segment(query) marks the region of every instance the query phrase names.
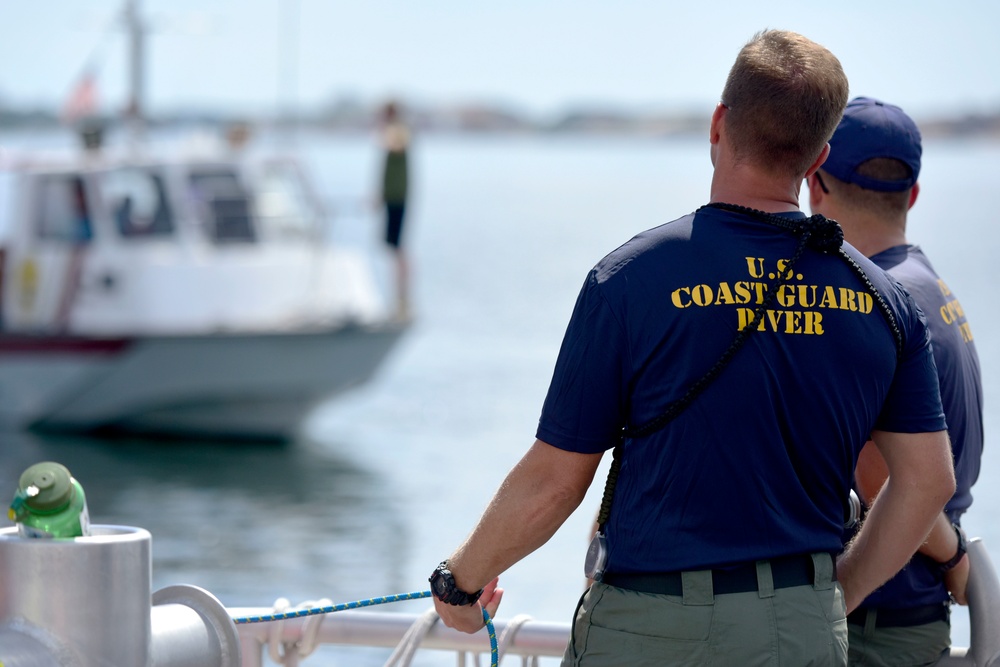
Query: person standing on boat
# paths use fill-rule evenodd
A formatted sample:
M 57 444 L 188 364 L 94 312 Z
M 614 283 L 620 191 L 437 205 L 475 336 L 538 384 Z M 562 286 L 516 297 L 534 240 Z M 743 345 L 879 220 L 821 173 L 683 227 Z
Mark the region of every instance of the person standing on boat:
M 903 566 L 924 540 L 955 487 L 936 374 L 924 319 L 906 291 L 843 240 L 837 224 L 799 211 L 801 182 L 821 165 L 848 99 L 848 83 L 839 62 L 827 49 L 794 32 L 769 30 L 756 34 L 739 52 L 709 125 L 710 155 L 714 167 L 709 206 L 636 236 L 600 261 L 585 279 L 561 347 L 533 445 L 509 473 L 470 535 L 429 577 L 436 610 L 448 627 L 477 632 L 502 601 L 498 575 L 546 542 L 584 498 L 605 451 L 614 450 L 617 484 L 609 487 L 595 549 L 595 582 L 580 599 L 563 665 L 846 665 L 848 612 Z M 892 473 L 857 537 L 844 550 L 842 536 L 855 462 L 870 434 Z
M 937 520 L 930 539 L 898 574 L 872 594 L 848 617 L 850 662 L 857 665 L 931 665 L 950 647 L 949 594 L 959 604 L 966 604 L 966 588 L 970 569 L 959 519 L 972 503 L 971 488 L 979 475 L 983 443 L 983 402 L 980 367 L 972 332 L 959 301 L 919 247 L 906 242 L 907 214 L 918 197 L 922 149 L 920 132 L 914 121 L 897 106 L 862 96 L 851 101 L 831 141 L 831 156 L 808 180 L 811 210 L 839 221 L 847 241 L 896 278 L 910 293 L 927 316 L 954 461 L 957 490 Z M 885 464 L 877 448 L 870 442 L 863 448 L 856 472 L 857 487 L 866 507 L 877 495 L 886 478 Z
M 391 100 L 383 108 L 381 142 L 384 156 L 381 183 L 381 201 L 385 215 L 385 226 L 384 239 L 392 255 L 394 266 L 398 317 L 405 320 L 409 315 L 409 267 L 402 243 L 402 236 L 409 190 L 409 176 L 408 153 L 410 141 L 410 131 L 402 120 L 399 105 Z

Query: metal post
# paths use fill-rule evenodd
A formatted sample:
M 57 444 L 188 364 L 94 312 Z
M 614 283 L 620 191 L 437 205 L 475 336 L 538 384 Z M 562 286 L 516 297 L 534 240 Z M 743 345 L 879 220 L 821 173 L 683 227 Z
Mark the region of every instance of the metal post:
M 68 667 L 102 667 L 108 665 L 147 665 L 150 635 L 151 537 L 148 531 L 137 528 L 91 525 L 91 536 L 72 539 L 41 539 L 21 538 L 16 528 L 0 529 L 0 631 L 24 635 L 48 645 L 65 657 Z
M 143 529 L 119 526 L 91 525 L 91 536 L 69 539 L 21 538 L 16 527 L 0 530 L 0 663 L 5 667 L 106 667 L 110 665 L 136 667 L 241 667 L 240 639 L 227 610 L 214 596 L 200 588 L 184 585 L 167 587 L 151 594 L 151 535 Z

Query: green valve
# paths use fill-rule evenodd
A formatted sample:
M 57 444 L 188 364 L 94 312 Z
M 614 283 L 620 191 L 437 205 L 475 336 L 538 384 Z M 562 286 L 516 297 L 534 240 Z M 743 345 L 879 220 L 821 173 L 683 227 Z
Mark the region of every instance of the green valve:
M 42 462 L 31 466 L 22 473 L 19 482 L 19 487 L 11 503 L 8 514 L 11 520 L 16 522 L 21 536 L 29 538 L 71 538 L 89 535 L 89 519 L 84 490 L 77 480 L 73 478 L 66 467 L 56 462 Z

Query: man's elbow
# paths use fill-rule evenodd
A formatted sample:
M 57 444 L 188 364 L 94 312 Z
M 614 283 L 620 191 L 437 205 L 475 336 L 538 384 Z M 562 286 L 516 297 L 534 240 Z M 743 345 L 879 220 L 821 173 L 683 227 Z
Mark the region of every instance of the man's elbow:
M 942 507 L 953 497 L 956 490 L 956 482 L 952 465 L 949 465 L 942 470 L 937 482 L 935 498 L 939 501 Z
M 934 497 L 935 501 L 939 501 L 942 506 L 952 498 L 956 489 L 956 482 L 953 463 L 953 456 L 950 441 L 946 432 L 940 432 L 937 436 L 934 455 L 929 458 L 925 472 L 921 477 L 921 486 L 925 488 L 926 492 Z
M 875 431 L 872 437 L 886 461 L 890 478 L 895 479 L 895 483 L 911 489 L 929 504 L 938 503 L 942 506 L 952 497 L 956 488 L 951 447 L 946 431 L 901 434 Z

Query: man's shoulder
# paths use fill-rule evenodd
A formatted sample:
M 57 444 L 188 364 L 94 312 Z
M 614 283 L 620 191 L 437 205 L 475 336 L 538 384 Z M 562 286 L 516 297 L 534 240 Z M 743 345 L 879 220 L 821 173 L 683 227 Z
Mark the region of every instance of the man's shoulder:
M 911 246 L 903 244 L 890 247 L 870 256 L 870 260 L 875 264 L 884 270 L 892 272 L 892 270 L 909 260 Z
M 883 266 L 894 263 L 881 256 L 884 252 L 869 258 L 848 243 L 844 243 L 843 247 L 846 254 L 852 258 L 863 271 L 871 284 L 882 298 L 890 310 L 906 329 L 924 318 L 910 290 L 900 279 L 893 270 L 888 270 Z M 893 267 L 897 267 L 902 263 L 896 263 Z
M 681 252 L 680 244 L 690 241 L 694 214 L 690 214 L 646 230 L 637 234 L 602 258 L 594 268 L 595 276 L 599 282 L 605 282 L 614 278 L 626 267 L 641 269 L 647 261 L 658 262 L 663 259 L 663 254 L 673 252 Z
M 941 279 L 929 260 L 918 246 L 898 246 L 873 257 L 873 261 L 885 270 L 911 294 L 920 305 L 929 300 L 933 303 L 940 301 Z
M 844 252 L 857 263 L 878 290 L 887 289 L 895 290 L 899 288 L 899 281 L 887 267 L 893 263 L 892 261 L 884 261 L 881 254 L 867 257 L 859 250 L 845 241 L 843 245 Z
M 937 273 L 929 259 L 917 246 L 907 246 L 903 258 L 886 269 L 901 282 L 905 279 L 937 281 L 938 277 Z

